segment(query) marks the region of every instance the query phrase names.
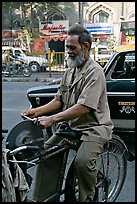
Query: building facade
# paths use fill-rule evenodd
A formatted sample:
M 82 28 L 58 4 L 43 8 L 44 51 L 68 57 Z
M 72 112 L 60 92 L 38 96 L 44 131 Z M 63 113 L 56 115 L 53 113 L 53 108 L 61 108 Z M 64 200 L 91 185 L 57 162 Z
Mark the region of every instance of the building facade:
M 98 34 L 98 32 L 97 31 L 95 35 L 94 33 L 95 38 L 96 38 L 100 40 L 103 38 L 107 40 L 105 41 L 108 42 L 108 40 L 112 40 L 116 42 L 116 45 L 127 43 L 126 41 L 127 37 L 129 39 L 129 43 L 131 43 L 131 41 L 134 41 L 135 33 L 135 2 L 86 2 L 89 4 L 86 6 L 83 5 L 83 22 L 88 23 L 94 24 L 95 25 L 103 23 L 109 26 L 111 25 L 112 26 L 110 32 L 106 32 Z M 122 26 L 125 24 L 126 25 L 125 32 L 123 32 Z M 132 32 L 127 32 L 130 31 Z
M 93 42 L 101 44 L 107 44 L 110 49 L 114 49 L 114 47 L 124 44 L 128 44 L 136 42 L 135 41 L 135 2 L 67 2 L 67 10 L 64 3 L 61 8 L 55 8 L 44 14 L 45 15 L 44 19 L 40 19 L 40 21 L 45 21 L 45 22 L 58 20 L 62 21 L 64 20 L 68 20 L 70 25 L 74 23 L 80 23 L 84 25 L 89 31 L 93 37 Z M 39 28 L 35 27 L 34 30 L 36 34 L 38 34 Z M 11 36 L 13 37 L 13 35 L 17 33 L 14 31 Z M 2 36 L 2 37 L 5 36 L 3 31 Z M 36 35 L 34 34 L 33 38 Z M 29 11 L 28 14 L 30 13 Z M 16 37 L 17 39 L 17 34 Z
M 83 24 L 91 33 L 95 42 L 102 43 L 110 43 L 110 48 L 112 43 L 112 47 L 127 43 L 131 43 L 135 41 L 135 2 L 74 2 L 73 1 L 74 7 L 73 11 L 65 12 L 62 16 L 62 20 L 69 20 L 70 25 L 74 23 L 79 22 Z M 50 17 L 49 19 L 47 14 L 47 20 L 51 19 L 53 20 L 57 20 L 53 17 L 55 16 L 55 12 L 54 11 L 52 16 L 50 11 Z M 59 12 L 58 15 L 61 16 L 61 12 Z M 74 13 L 74 9 L 75 11 L 75 16 Z

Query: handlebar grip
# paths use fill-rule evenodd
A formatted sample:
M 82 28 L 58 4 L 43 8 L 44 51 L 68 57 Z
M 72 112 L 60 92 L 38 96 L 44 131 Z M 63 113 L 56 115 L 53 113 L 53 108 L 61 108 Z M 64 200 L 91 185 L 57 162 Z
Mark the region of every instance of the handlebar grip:
M 11 156 L 15 155 L 24 150 L 28 150 L 26 149 L 31 150 L 39 150 L 39 146 L 30 146 L 24 145 L 26 146 L 21 146 L 11 151 L 10 150 L 10 155 L 13 155 Z
M 30 150 L 39 150 L 39 146 L 27 146 L 27 149 Z
M 8 133 L 8 129 L 2 129 L 2 133 Z

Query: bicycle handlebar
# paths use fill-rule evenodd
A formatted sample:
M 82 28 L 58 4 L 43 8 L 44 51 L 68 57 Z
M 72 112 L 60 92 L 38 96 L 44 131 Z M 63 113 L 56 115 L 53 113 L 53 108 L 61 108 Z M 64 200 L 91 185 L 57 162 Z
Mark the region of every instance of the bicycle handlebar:
M 39 146 L 30 146 L 24 145 L 26 146 L 21 146 L 9 152 L 11 156 L 13 156 L 20 152 L 21 151 L 28 149 L 29 150 L 39 150 Z
M 8 133 L 8 129 L 2 129 L 2 133 Z

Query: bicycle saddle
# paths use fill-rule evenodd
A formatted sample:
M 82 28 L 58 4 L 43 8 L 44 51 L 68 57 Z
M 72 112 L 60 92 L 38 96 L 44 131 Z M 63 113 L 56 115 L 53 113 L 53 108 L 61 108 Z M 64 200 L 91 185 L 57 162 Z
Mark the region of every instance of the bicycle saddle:
M 82 132 L 77 131 L 73 130 L 69 127 L 68 123 L 63 123 L 59 125 L 59 127 L 55 133 L 57 136 L 62 136 L 70 140 L 75 139 L 80 139 L 81 135 L 82 137 Z

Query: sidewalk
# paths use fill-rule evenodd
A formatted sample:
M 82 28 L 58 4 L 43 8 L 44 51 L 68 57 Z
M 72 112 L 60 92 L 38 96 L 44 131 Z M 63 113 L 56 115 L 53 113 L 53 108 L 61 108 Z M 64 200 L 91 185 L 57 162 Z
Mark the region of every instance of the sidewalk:
M 39 82 L 54 83 L 59 83 L 61 79 L 61 75 L 52 74 L 52 77 L 46 76 L 45 74 L 39 73 L 33 73 L 30 77 L 26 77 L 17 75 L 8 76 L 4 77 L 6 76 L 2 76 L 2 82 Z

